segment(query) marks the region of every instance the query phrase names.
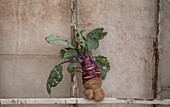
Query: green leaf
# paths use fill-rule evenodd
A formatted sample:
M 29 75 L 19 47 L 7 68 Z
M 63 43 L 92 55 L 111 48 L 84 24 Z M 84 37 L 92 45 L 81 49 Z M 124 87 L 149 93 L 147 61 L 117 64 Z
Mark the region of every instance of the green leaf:
M 104 66 L 105 65 L 100 62 L 95 60 L 95 62 L 98 66 L 101 70 Z
M 85 43 L 83 37 L 81 33 L 77 32 L 76 42 L 81 46 L 85 47 Z
M 64 49 L 69 50 L 71 48 L 66 48 Z
M 86 42 L 88 45 L 89 51 L 91 51 L 93 49 L 97 49 L 99 46 L 99 40 L 103 39 L 107 34 L 107 32 L 101 32 L 105 29 L 101 28 L 98 28 L 94 30 L 89 33 L 88 34 L 86 38 Z
M 64 59 L 65 59 L 72 56 L 77 55 L 78 55 L 76 50 L 74 49 L 69 49 L 64 55 Z
M 83 36 L 83 32 L 86 32 L 86 29 L 84 29 L 80 31 L 80 33 L 83 39 L 85 40 L 87 39 Z
M 67 67 L 67 71 L 70 73 L 73 72 L 73 71 L 77 64 L 76 62 L 72 62 L 74 63 L 69 63 L 71 64 Z
M 99 36 L 98 40 L 100 40 L 104 38 L 107 34 L 107 32 L 103 32 L 99 34 Z
M 98 28 L 94 30 L 89 33 L 88 32 L 87 38 L 89 38 L 93 40 L 94 39 L 95 40 L 99 40 L 99 37 L 100 33 L 105 29 L 101 28 Z
M 46 84 L 46 88 L 48 93 L 51 94 L 51 89 L 52 87 L 56 87 L 58 84 L 58 83 L 62 81 L 63 77 L 62 71 L 62 67 L 60 64 L 54 68 L 51 72 L 49 76 Z
M 82 36 L 85 41 L 87 39 L 83 36 Z
M 60 63 L 56 68 L 57 71 L 61 73 L 62 73 L 63 68 L 62 67 Z
M 99 55 L 96 57 L 96 61 L 97 61 L 106 66 L 110 68 L 110 66 L 109 62 L 106 57 L 102 56 L 103 55 Z
M 52 79 L 48 78 L 46 85 L 46 87 L 48 94 L 51 94 L 51 90 L 52 86 L 50 84 L 54 81 Z
M 60 54 L 59 57 L 63 59 L 64 58 L 64 54 L 67 52 L 63 49 L 59 51 L 61 52 L 58 54 Z
M 83 35 L 83 32 L 86 32 L 86 29 L 84 29 L 80 31 L 80 34 Z
M 95 49 L 96 50 L 99 46 L 99 41 L 97 40 L 93 40 L 89 38 L 87 38 L 87 42 L 89 51 L 92 51 L 90 50 Z
M 106 77 L 107 73 L 110 69 L 110 65 L 109 62 L 106 57 L 102 56 L 103 55 L 99 55 L 95 58 L 95 62 L 101 70 L 101 72 L 100 70 L 102 79 L 103 81 Z
M 101 79 L 104 80 L 106 79 L 107 74 L 108 73 L 104 70 L 99 71 L 101 72 Z
M 58 36 L 51 35 L 45 38 L 45 40 L 49 43 L 55 45 L 63 45 L 67 46 L 71 48 L 75 48 L 72 44 L 71 46 L 71 42 L 70 44 L 67 40 L 60 39 Z

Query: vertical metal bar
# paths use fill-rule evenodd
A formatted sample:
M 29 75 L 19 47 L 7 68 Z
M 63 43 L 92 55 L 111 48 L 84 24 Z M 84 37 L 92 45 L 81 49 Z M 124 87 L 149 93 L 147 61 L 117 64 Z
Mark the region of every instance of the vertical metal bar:
M 162 52 L 162 42 L 161 44 L 162 38 L 163 24 L 163 0 L 158 0 L 158 26 L 157 39 L 157 43 L 158 41 L 157 46 L 158 52 L 157 50 L 158 58 L 157 66 L 158 68 L 159 66 L 159 58 L 161 57 L 159 57 Z M 157 67 L 157 88 L 156 91 L 157 89 L 155 96 L 156 99 L 160 99 L 160 95 L 161 89 L 160 72 L 158 70 L 159 70 Z
M 158 66 L 159 58 L 158 45 L 158 41 L 159 27 L 159 11 L 160 7 L 159 3 L 160 5 L 160 0 L 157 0 L 157 14 L 156 21 L 157 25 L 155 26 L 157 26 L 156 37 L 154 43 L 154 50 L 155 64 L 154 68 L 155 67 L 154 69 L 155 71 L 154 78 L 154 80 L 153 83 L 154 81 L 153 85 L 154 93 L 154 98 L 157 98 L 157 87 L 158 83 L 157 85 L 158 79 Z
M 77 29 L 77 0 L 70 0 L 71 4 L 71 41 L 74 46 L 78 48 L 78 44 L 75 42 L 76 34 L 75 29 Z M 77 74 L 71 74 L 71 85 L 70 83 L 71 87 L 71 91 L 70 94 L 71 98 L 77 98 L 79 94 L 79 90 L 78 81 Z M 78 107 L 78 105 L 71 105 L 71 107 Z
M 164 3 L 164 0 L 159 0 L 159 14 L 158 18 L 159 16 L 158 21 L 158 30 L 159 28 L 158 32 L 159 30 L 158 34 L 157 39 L 158 37 L 158 55 L 160 56 L 162 53 L 162 37 L 163 33 L 162 35 L 163 31 L 163 13 L 164 5 L 163 7 Z M 157 92 L 157 97 L 155 98 L 160 99 L 161 89 L 162 91 L 161 86 L 161 73 L 158 68 L 158 81 L 157 85 L 158 83 Z M 159 63 L 158 66 L 159 68 Z
M 155 61 L 155 66 L 154 70 L 155 68 L 155 73 L 153 86 L 154 92 L 154 98 L 156 99 L 160 99 L 161 85 L 159 67 L 159 57 L 162 52 L 161 42 L 162 36 L 162 31 L 163 27 L 162 29 L 163 25 L 162 27 L 163 15 L 163 0 L 157 0 L 157 29 L 156 38 L 154 43 L 155 45 L 154 44 L 155 50 L 155 55 L 154 53 Z M 158 107 L 161 105 L 153 105 L 153 107 Z

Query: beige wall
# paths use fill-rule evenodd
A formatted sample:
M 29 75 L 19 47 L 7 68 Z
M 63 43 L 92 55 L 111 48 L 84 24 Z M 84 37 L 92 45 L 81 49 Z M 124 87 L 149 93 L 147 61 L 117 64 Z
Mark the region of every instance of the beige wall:
M 162 25 L 162 29 L 161 33 L 162 31 L 161 35 L 162 33 L 160 40 L 160 47 L 161 51 L 160 55 L 159 70 L 158 69 L 160 80 L 161 86 L 161 90 L 160 95 L 162 99 L 165 98 L 170 98 L 170 63 L 169 65 L 170 59 L 170 10 L 169 12 L 170 8 L 170 0 L 164 0 L 163 3 L 163 16 L 162 20 L 163 20 L 161 27 Z M 167 107 L 166 105 L 165 107 Z
M 47 44 L 43 37 L 53 34 L 61 36 L 65 39 L 70 40 L 70 0 L 5 0 L 1 0 L 0 3 L 0 66 L 0 97 L 6 98 L 17 97 L 49 97 L 45 88 L 46 79 L 47 79 L 50 71 L 57 62 L 62 60 L 57 58 L 58 52 L 63 46 L 58 47 Z M 107 37 L 100 41 L 100 48 L 93 53 L 96 55 L 101 54 L 107 56 L 111 65 L 111 69 L 108 73 L 108 75 L 102 86 L 106 94 L 106 97 L 113 97 L 122 98 L 126 97 L 143 98 L 152 98 L 152 74 L 153 38 L 156 33 L 156 4 L 156 0 L 105 0 L 78 0 L 79 12 L 78 24 L 80 29 L 86 28 L 89 31 L 102 26 L 108 33 Z M 59 86 L 52 91 L 52 97 L 70 97 L 70 92 L 69 86 L 70 76 L 65 69 L 64 71 L 64 79 Z M 116 104 L 116 106 L 127 107 L 127 106 L 144 107 L 144 105 L 120 105 Z M 84 97 L 82 95 L 83 88 L 81 83 L 80 85 L 80 97 Z M 115 106 L 113 105 L 102 105 L 105 106 Z
M 98 27 L 104 27 L 108 33 L 107 37 L 100 41 L 100 48 L 95 51 L 95 55 L 101 54 L 107 56 L 111 64 L 111 69 L 108 73 L 106 80 L 103 81 L 103 88 L 107 97 L 125 98 L 129 97 L 140 98 L 152 98 L 152 71 L 153 41 L 153 37 L 156 33 L 156 27 L 155 25 L 156 21 L 155 16 L 156 18 L 156 7 L 155 5 L 156 1 L 152 0 L 127 0 L 129 1 L 123 0 L 106 0 L 108 1 L 100 0 L 81 0 L 79 3 L 79 24 L 80 28 L 87 28 L 89 31 Z M 132 105 L 115 105 L 123 107 L 132 106 Z M 133 105 L 133 106 L 137 107 L 145 105 Z M 115 106 L 113 105 L 107 105 L 110 106 Z
M 38 97 L 50 97 L 47 93 L 46 88 L 46 81 L 51 70 L 57 63 L 61 61 L 61 59 L 57 58 L 60 49 L 64 47 L 61 46 L 57 47 L 49 44 L 45 41 L 45 37 L 51 34 L 58 35 L 65 39 L 70 40 L 70 24 L 69 26 L 70 20 L 70 0 L 9 0 L 1 0 L 0 3 L 0 97 L 5 98 L 19 97 L 23 98 Z M 69 97 L 70 95 L 70 76 L 65 69 L 63 73 L 64 77 L 63 81 L 58 86 L 60 87 L 55 88 L 52 92 L 51 97 Z M 29 106 L 28 104 L 24 107 Z

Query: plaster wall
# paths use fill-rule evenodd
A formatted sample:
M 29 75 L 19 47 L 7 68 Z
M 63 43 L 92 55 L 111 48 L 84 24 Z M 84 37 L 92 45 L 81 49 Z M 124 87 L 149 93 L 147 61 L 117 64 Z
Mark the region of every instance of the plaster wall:
M 70 76 L 67 72 L 65 68 L 63 73 L 64 77 L 63 80 L 59 86 L 53 90 L 51 96 L 48 95 L 46 89 L 46 81 L 48 77 L 51 70 L 57 63 L 62 61 L 58 56 L 59 50 L 64 46 L 59 46 L 57 47 L 49 44 L 45 41 L 45 37 L 52 34 L 57 35 L 65 39 L 70 40 L 70 0 L 0 0 L 0 98 L 12 98 L 16 97 L 27 98 L 44 98 L 42 97 L 48 98 L 52 97 L 63 98 L 70 97 Z M 18 106 L 27 107 L 31 105 L 8 105 L 4 107 L 20 107 Z M 33 105 L 31 107 L 48 107 L 46 105 Z M 67 107 L 70 105 L 57 105 L 57 106 L 62 107 Z M 50 105 L 49 107 L 55 107 L 56 105 Z
M 162 27 L 162 31 L 161 31 L 162 33 L 160 38 L 162 39 L 160 41 L 161 49 L 159 64 L 159 71 L 158 69 L 160 82 L 161 86 L 160 84 L 161 89 L 160 96 L 162 99 L 166 98 L 170 98 L 170 77 L 169 79 L 170 73 L 170 63 L 169 65 L 170 59 L 170 35 L 169 37 L 170 33 L 170 10 L 169 12 L 170 8 L 170 0 L 164 0 L 163 3 L 163 10 Z M 164 106 L 167 107 L 169 106 Z
M 107 74 L 107 78 L 103 82 L 102 88 L 105 90 L 106 97 L 127 98 L 153 98 L 152 87 L 152 71 L 153 65 L 152 61 L 153 51 L 153 38 L 156 34 L 156 1 L 152 0 L 127 0 L 129 1 L 121 0 L 109 0 L 105 1 L 101 0 L 80 0 L 79 3 L 79 29 L 83 29 L 85 28 L 90 31 L 98 27 L 102 27 L 109 33 L 104 39 L 100 41 L 99 49 L 93 52 L 96 55 L 101 54 L 107 57 L 110 62 L 111 70 Z M 149 106 L 147 105 L 132 105 L 116 104 L 106 106 L 110 107 L 114 106 L 119 107 L 125 107 L 129 106 L 138 107 Z M 104 107 L 107 105 L 94 105 L 98 107 Z M 82 93 L 84 88 L 81 86 L 80 94 Z M 83 95 L 80 96 L 83 97 Z
M 0 97 L 4 98 L 19 97 L 27 98 L 34 97 L 70 97 L 70 76 L 65 69 L 63 73 L 64 77 L 63 81 L 59 84 L 57 88 L 53 89 L 51 96 L 48 96 L 45 86 L 46 80 L 48 77 L 50 71 L 57 62 L 62 61 L 57 57 L 59 51 L 63 46 L 58 47 L 47 44 L 44 38 L 51 34 L 59 35 L 61 37 L 70 41 L 70 0 L 16 0 L 0 0 L 0 74 Z M 79 29 L 86 29 L 90 31 L 98 27 L 103 27 L 108 34 L 104 39 L 100 41 L 100 47 L 94 53 L 94 55 L 102 54 L 107 57 L 111 65 L 111 70 L 108 72 L 106 80 L 103 81 L 103 88 L 107 97 L 112 97 L 123 98 L 127 97 L 142 98 L 152 98 L 152 69 L 153 65 L 152 61 L 153 51 L 153 38 L 156 34 L 156 0 L 105 0 L 107 1 L 99 0 L 78 0 L 78 7 L 79 11 L 78 22 Z M 110 106 L 131 107 L 144 107 L 148 105 L 133 105 L 116 104 L 112 105 L 91 105 L 94 106 L 105 106 L 112 107 Z M 81 84 L 81 78 L 80 81 L 80 97 L 84 97 L 82 95 L 83 88 Z M 31 105 L 34 107 L 46 106 L 48 105 Z M 59 105 L 64 107 L 69 105 Z M 79 105 L 82 106 L 90 106 L 88 105 Z M 30 105 L 23 105 L 26 107 Z

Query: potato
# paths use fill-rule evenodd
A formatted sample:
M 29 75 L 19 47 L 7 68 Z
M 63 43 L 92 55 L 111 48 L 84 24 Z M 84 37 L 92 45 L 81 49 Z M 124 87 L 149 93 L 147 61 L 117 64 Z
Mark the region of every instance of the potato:
M 102 82 L 101 78 L 94 78 L 89 80 L 84 84 L 83 84 L 86 89 L 93 89 L 93 90 L 101 87 L 102 83 Z
M 84 84 L 83 84 L 85 88 L 83 92 L 84 96 L 88 99 L 90 99 L 88 100 L 94 99 L 96 102 L 101 101 L 104 99 L 105 95 L 103 89 L 101 89 L 102 82 L 101 78 L 94 78 L 89 80 Z
M 105 95 L 104 91 L 102 90 L 104 89 L 99 88 L 97 89 L 95 89 L 94 92 L 94 99 L 96 102 L 101 101 L 104 99 Z
M 86 98 L 90 100 L 93 99 L 94 95 L 93 92 L 95 92 L 91 89 L 84 89 L 83 93 Z

